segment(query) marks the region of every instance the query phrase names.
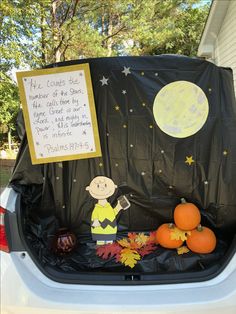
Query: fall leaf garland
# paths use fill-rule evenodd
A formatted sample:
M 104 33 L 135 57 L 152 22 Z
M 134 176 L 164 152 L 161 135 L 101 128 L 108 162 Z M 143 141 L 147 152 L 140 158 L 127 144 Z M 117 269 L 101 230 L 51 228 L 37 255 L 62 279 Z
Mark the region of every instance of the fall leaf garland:
M 124 238 L 114 243 L 100 246 L 98 246 L 96 250 L 96 254 L 103 259 L 115 258 L 116 262 L 119 262 L 123 264 L 132 268 L 137 264 L 138 260 L 154 251 L 157 247 L 155 236 L 155 232 L 150 232 L 149 236 L 142 233 L 128 233 L 128 238 Z

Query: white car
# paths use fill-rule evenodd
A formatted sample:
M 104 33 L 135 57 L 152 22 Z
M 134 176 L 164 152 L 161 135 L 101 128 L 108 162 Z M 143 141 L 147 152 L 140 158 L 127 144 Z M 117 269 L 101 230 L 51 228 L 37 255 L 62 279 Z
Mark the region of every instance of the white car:
M 236 314 L 236 285 L 235 190 L 236 186 L 235 139 L 235 102 L 232 90 L 232 74 L 230 70 L 217 67 L 203 60 L 172 56 L 152 57 L 140 57 L 106 58 L 72 61 L 60 65 L 68 65 L 86 62 L 90 64 L 103 158 L 95 158 L 46 164 L 32 165 L 26 138 L 24 136 L 9 186 L 1 193 L 0 214 L 1 292 L 1 314 L 82 314 L 117 313 L 194 314 Z M 114 203 L 119 194 L 126 196 L 131 206 L 118 216 L 118 238 L 126 237 L 129 232 L 144 232 L 155 231 L 160 224 L 172 221 L 174 209 L 181 196 L 198 205 L 201 212 L 202 223 L 215 230 L 217 238 L 217 245 L 214 251 L 208 254 L 189 253 L 178 255 L 176 250 L 163 248 L 158 244 L 156 250 L 145 256 L 132 268 L 123 265 L 113 258 L 103 259 L 96 254 L 96 245 L 91 236 L 91 215 L 95 202 L 85 189 L 94 177 L 99 175 L 106 175 L 114 180 L 118 187 L 118 194 L 109 202 Z M 205 113 L 204 124 L 187 137 L 179 138 L 165 133 L 165 125 L 161 128 L 155 124 L 153 113 L 153 102 L 160 89 L 176 81 L 184 81 L 197 85 L 194 92 L 204 91 L 205 99 L 198 95 L 199 107 L 206 99 L 210 110 Z M 69 253 L 58 250 L 58 237 L 62 228 L 76 244 Z M 195 112 L 194 96 L 190 95 L 183 98 L 175 96 L 178 101 L 191 100 L 190 113 Z
M 213 278 L 205 280 L 199 276 L 199 280 L 192 279 L 190 275 L 181 283 L 171 275 L 165 276 L 166 284 L 160 277 L 160 283 L 150 284 L 144 284 L 131 277 L 124 283 L 115 284 L 111 281 L 108 285 L 101 283 L 102 279 L 97 283 L 97 276 L 89 275 L 91 283 L 65 283 L 57 282 L 46 276 L 36 265 L 22 243 L 18 231 L 15 208 L 18 195 L 11 188 L 6 188 L 1 197 L 1 285 L 1 314 L 22 314 L 61 313 L 65 314 L 80 313 L 153 313 L 157 314 L 168 313 L 189 313 L 196 314 L 200 312 L 205 314 L 214 313 L 220 313 L 235 314 L 236 306 L 236 256 L 235 252 L 217 271 Z M 12 244 L 12 250 L 9 249 L 8 243 Z

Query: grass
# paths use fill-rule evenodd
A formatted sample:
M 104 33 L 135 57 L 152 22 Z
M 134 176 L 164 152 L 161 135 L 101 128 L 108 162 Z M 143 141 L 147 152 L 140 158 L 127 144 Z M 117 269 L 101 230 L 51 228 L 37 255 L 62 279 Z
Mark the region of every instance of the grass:
M 8 184 L 12 173 L 12 169 L 13 169 L 18 149 L 16 144 L 11 150 L 8 149 L 6 144 L 5 144 L 0 147 L 0 193 L 2 192 L 3 188 L 5 188 Z
M 11 174 L 11 168 L 8 167 L 4 168 L 6 167 L 1 167 L 0 172 L 0 186 L 1 188 L 6 187 L 9 181 Z
M 11 159 L 0 159 L 0 186 L 1 190 L 7 186 L 12 173 L 12 171 L 14 166 L 15 160 Z

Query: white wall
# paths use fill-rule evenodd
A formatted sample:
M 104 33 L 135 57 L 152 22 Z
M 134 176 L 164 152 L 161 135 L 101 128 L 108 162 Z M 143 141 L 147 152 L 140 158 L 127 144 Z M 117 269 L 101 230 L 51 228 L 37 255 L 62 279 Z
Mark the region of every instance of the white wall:
M 229 67 L 233 69 L 234 76 L 234 80 L 235 94 L 236 92 L 236 0 L 231 0 L 225 17 L 215 43 L 215 50 L 214 61 L 217 65 L 225 67 Z

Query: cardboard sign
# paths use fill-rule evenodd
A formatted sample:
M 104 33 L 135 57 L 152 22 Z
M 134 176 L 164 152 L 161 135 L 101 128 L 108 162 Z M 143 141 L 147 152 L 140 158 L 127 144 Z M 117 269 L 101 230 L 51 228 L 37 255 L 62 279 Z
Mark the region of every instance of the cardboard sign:
M 36 164 L 61 161 L 88 158 L 101 156 L 100 143 L 92 87 L 90 75 L 89 64 L 81 64 L 72 66 L 43 69 L 32 71 L 18 72 L 17 77 L 25 122 L 32 163 Z

